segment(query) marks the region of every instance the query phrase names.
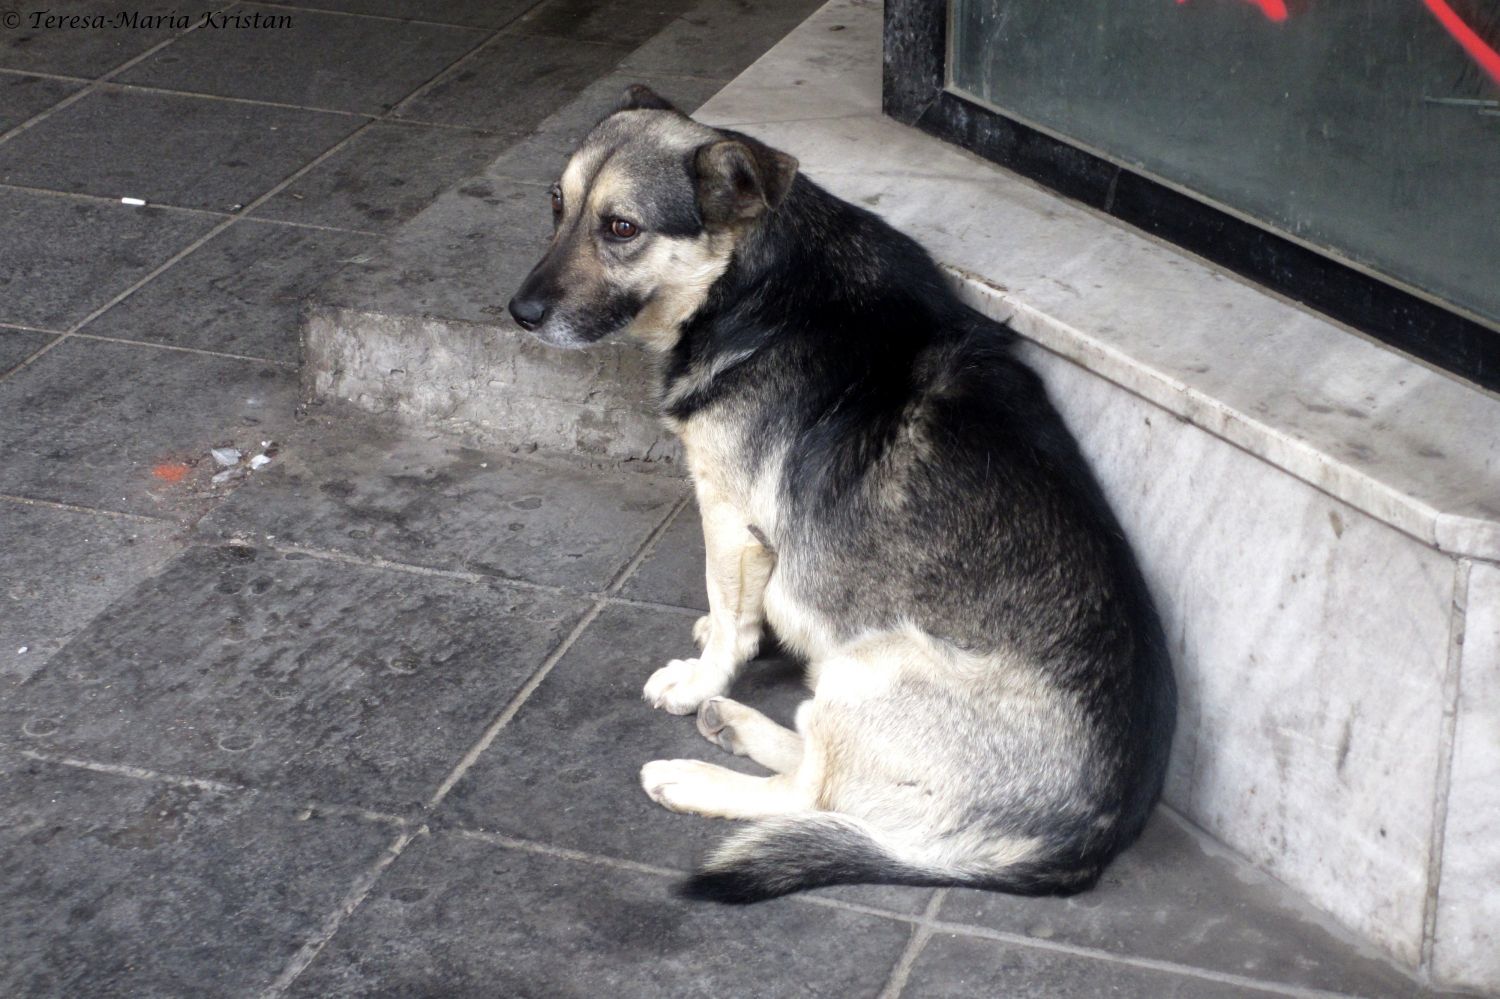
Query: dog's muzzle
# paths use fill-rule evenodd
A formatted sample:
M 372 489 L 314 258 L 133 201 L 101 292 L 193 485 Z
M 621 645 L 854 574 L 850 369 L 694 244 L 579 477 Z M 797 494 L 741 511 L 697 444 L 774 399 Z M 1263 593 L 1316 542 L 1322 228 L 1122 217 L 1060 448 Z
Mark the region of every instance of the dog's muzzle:
M 536 330 L 544 320 L 547 309 L 544 303 L 536 299 L 528 299 L 518 295 L 511 299 L 508 305 L 508 310 L 518 325 L 527 332 Z

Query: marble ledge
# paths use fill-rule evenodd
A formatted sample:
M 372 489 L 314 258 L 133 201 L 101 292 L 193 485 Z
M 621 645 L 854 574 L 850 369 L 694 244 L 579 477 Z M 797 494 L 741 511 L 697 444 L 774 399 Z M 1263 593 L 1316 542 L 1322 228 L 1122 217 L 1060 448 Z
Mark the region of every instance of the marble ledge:
M 1135 230 L 1064 199 L 968 152 L 880 116 L 880 8 L 867 0 L 833 0 L 698 110 L 699 120 L 744 131 L 797 156 L 806 174 L 840 196 L 873 210 L 932 250 L 971 305 L 1014 326 L 1023 336 L 1408 535 L 1452 555 L 1500 562 L 1500 399 L 1425 366 Z

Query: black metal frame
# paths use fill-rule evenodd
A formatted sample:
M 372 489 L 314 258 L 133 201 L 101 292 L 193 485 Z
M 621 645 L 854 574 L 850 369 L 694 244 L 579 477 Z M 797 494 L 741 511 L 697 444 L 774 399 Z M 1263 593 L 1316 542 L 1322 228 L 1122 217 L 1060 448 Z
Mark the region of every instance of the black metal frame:
M 885 0 L 883 99 L 884 112 L 897 120 L 972 151 L 1082 203 L 1178 245 L 1412 355 L 1492 390 L 1500 391 L 1500 332 L 1142 175 L 945 90 L 945 67 L 949 0 Z

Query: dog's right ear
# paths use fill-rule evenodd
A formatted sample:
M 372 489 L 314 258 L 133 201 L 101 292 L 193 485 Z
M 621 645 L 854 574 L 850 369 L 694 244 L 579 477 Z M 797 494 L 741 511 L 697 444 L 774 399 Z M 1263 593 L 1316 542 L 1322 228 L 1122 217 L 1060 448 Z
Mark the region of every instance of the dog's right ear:
M 672 104 L 649 87 L 642 84 L 632 84 L 626 89 L 613 113 L 632 110 L 657 110 L 674 111 L 678 110 Z

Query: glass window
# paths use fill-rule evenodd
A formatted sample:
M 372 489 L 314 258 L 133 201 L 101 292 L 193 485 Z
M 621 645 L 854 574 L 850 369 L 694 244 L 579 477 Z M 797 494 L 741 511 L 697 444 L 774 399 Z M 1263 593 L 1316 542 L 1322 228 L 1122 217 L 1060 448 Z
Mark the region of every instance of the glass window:
M 951 0 L 948 88 L 967 98 L 1462 311 L 1492 326 L 1500 326 L 1500 53 L 1500 2 L 1492 0 L 1208 0 Z

